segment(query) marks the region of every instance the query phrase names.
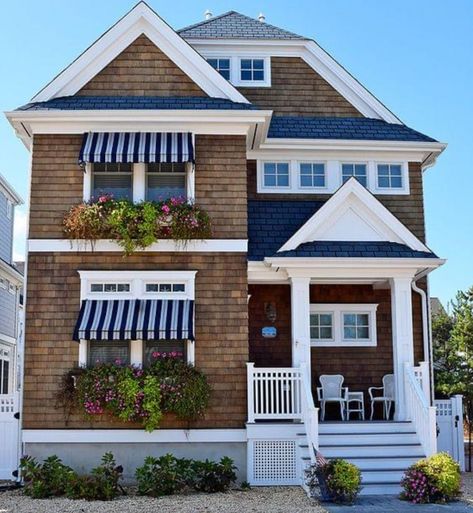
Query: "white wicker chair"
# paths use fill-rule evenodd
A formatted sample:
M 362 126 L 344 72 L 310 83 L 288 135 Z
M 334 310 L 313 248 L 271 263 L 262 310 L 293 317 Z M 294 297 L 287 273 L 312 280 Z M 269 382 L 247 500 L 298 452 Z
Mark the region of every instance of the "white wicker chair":
M 368 392 L 370 397 L 371 405 L 371 413 L 370 420 L 374 419 L 373 418 L 375 403 L 378 402 L 383 402 L 383 415 L 385 419 L 389 419 L 390 415 L 391 405 L 395 402 L 394 385 L 394 374 L 387 374 L 382 378 L 383 386 L 381 387 L 369 387 Z M 380 396 L 375 396 L 373 392 L 376 390 L 381 390 L 382 392 Z
M 325 405 L 329 402 L 335 402 L 340 404 L 340 409 L 341 419 L 345 421 L 345 414 L 346 402 L 348 395 L 348 388 L 342 386 L 345 378 L 341 375 L 321 375 L 319 379 L 322 386 L 317 388 L 317 392 L 318 400 L 322 408 L 321 417 L 321 421 L 324 421 L 325 417 Z

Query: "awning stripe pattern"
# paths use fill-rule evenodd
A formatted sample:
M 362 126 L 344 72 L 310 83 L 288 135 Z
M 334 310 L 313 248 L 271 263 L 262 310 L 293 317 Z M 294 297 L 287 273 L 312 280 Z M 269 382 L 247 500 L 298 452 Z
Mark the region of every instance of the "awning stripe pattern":
M 83 300 L 73 336 L 74 340 L 160 340 L 183 339 L 194 340 L 194 300 L 151 300 L 137 299 L 135 300 Z
M 92 163 L 153 163 L 194 162 L 194 149 L 192 133 L 152 133 L 144 132 L 134 133 L 128 132 L 102 133 L 94 132 L 85 134 L 79 156 L 79 164 Z

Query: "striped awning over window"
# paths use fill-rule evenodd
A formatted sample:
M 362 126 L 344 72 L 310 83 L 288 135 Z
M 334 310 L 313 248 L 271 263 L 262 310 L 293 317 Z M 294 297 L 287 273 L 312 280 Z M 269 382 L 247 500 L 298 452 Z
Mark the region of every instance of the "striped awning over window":
M 194 153 L 193 138 L 191 133 L 146 133 L 142 132 L 136 133 L 125 132 L 117 133 L 99 133 L 85 133 L 78 161 L 82 165 L 86 163 L 151 163 L 194 162 Z
M 73 336 L 74 340 L 134 340 L 183 339 L 194 340 L 194 300 L 141 300 L 83 300 Z

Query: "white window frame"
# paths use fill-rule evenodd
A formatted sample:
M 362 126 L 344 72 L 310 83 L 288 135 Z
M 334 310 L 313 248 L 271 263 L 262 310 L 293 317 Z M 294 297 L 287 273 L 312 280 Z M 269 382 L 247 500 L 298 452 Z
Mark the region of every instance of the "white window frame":
M 237 72 L 234 78 L 234 85 L 249 87 L 270 87 L 271 83 L 269 75 L 270 63 L 270 57 L 259 56 L 257 55 L 250 55 L 246 56 L 238 56 L 237 61 Z M 261 80 L 241 80 L 241 60 L 263 60 L 263 67 L 264 79 L 260 81 Z
M 0 354 L 0 361 L 9 361 L 9 371 L 7 387 L 7 393 L 3 395 L 0 391 L 0 396 L 5 395 L 9 395 L 13 392 L 14 388 L 15 358 L 15 347 L 8 344 L 3 344 L 0 340 L 0 351 L 5 351 L 6 354 Z M 4 374 L 0 373 L 0 386 L 3 381 L 3 375 Z
M 292 168 L 292 162 L 288 160 L 276 159 L 270 160 L 258 161 L 257 165 L 259 170 L 258 172 L 259 178 L 258 182 L 259 188 L 262 192 L 274 192 L 279 193 L 288 192 L 292 189 L 293 185 L 294 175 Z M 264 168 L 265 164 L 288 164 L 288 186 L 265 186 L 264 181 Z
M 80 293 L 80 302 L 86 299 L 104 300 L 119 299 L 188 299 L 195 300 L 195 277 L 198 271 L 100 271 L 78 270 L 81 282 Z M 185 291 L 176 293 L 146 292 L 146 283 L 185 283 Z M 91 292 L 91 283 L 131 283 L 130 292 L 126 293 L 120 292 L 98 292 Z M 142 367 L 144 344 L 143 340 L 130 340 L 130 364 Z M 87 365 L 88 359 L 88 340 L 81 339 L 79 345 L 79 366 L 83 367 Z M 193 365 L 195 361 L 195 342 L 188 340 L 186 350 L 187 362 Z
M 88 292 L 90 295 L 90 299 L 105 299 L 110 298 L 112 295 L 114 299 L 124 299 L 128 298 L 132 293 L 131 289 L 132 287 L 131 281 L 125 280 L 115 280 L 117 281 L 109 280 L 97 280 L 95 281 L 91 280 L 88 284 Z M 108 285 L 129 285 L 129 291 L 104 292 L 106 291 L 98 292 L 92 290 L 92 286 L 97 284 Z
M 314 304 L 310 304 L 310 313 L 331 313 L 333 316 L 333 340 L 321 339 L 311 339 L 311 347 L 377 347 L 377 323 L 376 321 L 378 304 Z M 357 314 L 367 314 L 369 317 L 369 331 L 370 335 L 368 339 L 357 340 L 344 338 L 344 331 L 343 316 L 350 313 Z
M 332 337 L 330 338 L 311 339 L 311 342 L 315 340 L 318 344 L 320 342 L 324 343 L 324 342 L 333 344 L 334 341 L 335 343 L 335 313 L 336 312 L 327 310 L 322 311 L 318 311 L 314 310 L 311 307 L 310 312 L 310 314 L 327 315 L 331 315 L 332 319 L 332 327 L 331 325 L 332 333 Z M 310 328 L 312 327 L 311 323 L 308 324 L 310 324 Z M 320 326 L 319 324 L 319 328 L 320 330 Z
M 370 181 L 371 176 L 369 162 L 367 161 L 345 160 L 342 160 L 339 162 L 340 184 L 343 185 L 343 165 L 362 165 L 366 166 L 366 187 L 369 191 L 370 190 L 372 189 L 371 184 L 371 179 Z
M 232 79 L 232 57 L 230 56 L 218 55 L 220 56 L 208 56 L 204 58 L 207 60 L 218 60 L 216 61 L 224 60 L 228 60 L 229 62 L 229 79 L 228 79 L 231 83 Z M 219 69 L 213 68 L 215 69 L 220 73 Z
M 145 200 L 146 196 L 146 163 L 132 163 L 133 173 L 133 180 L 132 184 L 133 194 L 133 201 L 137 203 Z M 193 163 L 189 162 L 186 165 L 186 187 L 187 201 L 191 202 L 195 201 L 195 167 Z M 83 201 L 90 201 L 92 193 L 93 167 L 92 169 L 93 164 L 87 162 L 85 169 L 83 183 Z
M 408 164 L 407 162 L 399 161 L 400 162 L 390 161 L 383 162 L 381 161 L 376 161 L 374 167 L 374 179 L 372 183 L 375 184 L 373 192 L 376 194 L 394 194 L 392 195 L 401 194 L 409 194 L 409 175 Z M 389 166 L 396 165 L 401 167 L 401 175 L 402 187 L 380 187 L 378 177 L 378 166 L 382 165 L 387 165 Z
M 328 190 L 327 162 L 319 160 L 300 160 L 296 162 L 297 168 L 297 184 L 298 188 L 301 193 L 310 192 L 322 192 Z M 324 168 L 324 186 L 301 186 L 301 164 L 307 164 L 316 165 L 321 164 Z

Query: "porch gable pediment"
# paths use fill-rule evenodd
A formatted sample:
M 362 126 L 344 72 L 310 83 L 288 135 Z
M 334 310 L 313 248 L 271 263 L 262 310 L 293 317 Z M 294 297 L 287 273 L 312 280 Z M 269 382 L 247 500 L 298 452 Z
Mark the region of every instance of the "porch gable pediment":
M 429 248 L 423 243 L 404 225 L 373 195 L 354 178 L 351 178 L 302 226 L 279 248 L 278 253 L 297 249 L 300 245 L 311 242 L 320 241 L 379 242 L 391 242 L 405 245 L 416 251 L 430 252 Z

